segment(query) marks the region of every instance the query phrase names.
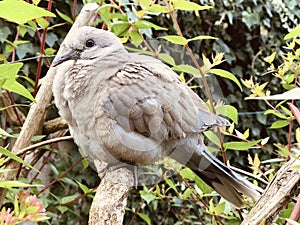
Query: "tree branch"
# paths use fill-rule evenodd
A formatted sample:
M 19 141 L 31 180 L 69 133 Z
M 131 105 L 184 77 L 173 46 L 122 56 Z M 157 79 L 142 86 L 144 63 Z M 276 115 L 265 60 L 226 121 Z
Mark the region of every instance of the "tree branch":
M 262 196 L 244 220 L 241 225 L 258 225 L 262 224 L 269 225 L 273 224 L 272 222 L 276 219 L 282 208 L 286 206 L 291 200 L 293 196 L 298 195 L 300 192 L 299 185 L 300 187 L 300 170 L 291 168 L 295 165 L 300 163 L 300 160 L 292 159 L 284 164 L 266 189 Z
M 46 75 L 38 93 L 36 97 L 36 104 L 32 104 L 32 105 L 26 119 L 19 136 L 14 146 L 13 145 L 12 153 L 18 155 L 20 151 L 30 145 L 32 137 L 38 133 L 40 133 L 42 129 L 41 125 L 43 124 L 46 109 L 52 97 L 52 85 L 54 76 L 56 73 L 56 68 L 50 67 Z M 98 8 L 98 4 L 86 4 L 81 11 L 77 19 L 71 28 L 60 48 L 57 55 L 61 55 L 65 51 L 65 47 L 64 43 L 68 40 L 73 30 L 88 24 Z M 13 161 L 5 168 L 10 172 L 3 173 L 0 177 L 0 181 L 7 181 L 15 179 L 20 165 L 17 161 Z M 5 199 L 6 193 L 6 189 L 0 188 L 0 205 L 2 205 Z
M 125 167 L 114 170 L 108 169 L 98 188 L 95 196 L 90 210 L 89 221 L 89 225 L 122 225 L 125 212 L 125 208 L 127 203 L 127 198 L 130 190 L 133 188 L 134 184 L 133 173 Z

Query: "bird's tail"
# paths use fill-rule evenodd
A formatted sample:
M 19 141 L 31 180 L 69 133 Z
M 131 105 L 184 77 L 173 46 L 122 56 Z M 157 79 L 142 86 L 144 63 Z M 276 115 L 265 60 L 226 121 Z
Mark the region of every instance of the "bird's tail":
M 238 174 L 233 171 L 220 161 L 216 158 L 204 147 L 198 146 L 197 150 L 192 156 L 189 160 L 186 165 L 196 173 L 200 178 L 214 189 L 223 197 L 234 205 L 239 208 L 243 207 L 244 205 L 243 199 L 241 194 L 248 196 L 257 201 L 260 196 L 261 189 L 255 185 L 248 181 Z

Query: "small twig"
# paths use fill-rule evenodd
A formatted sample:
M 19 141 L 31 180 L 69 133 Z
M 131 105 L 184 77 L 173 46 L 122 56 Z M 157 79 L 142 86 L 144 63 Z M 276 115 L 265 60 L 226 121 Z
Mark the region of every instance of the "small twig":
M 228 165 L 229 168 L 239 173 L 254 179 L 265 185 L 267 185 L 270 183 L 261 178 L 253 174 L 238 168 Z
M 59 142 L 68 140 L 72 140 L 73 138 L 70 136 L 63 136 L 65 137 L 61 137 L 50 139 L 51 140 L 42 141 L 38 143 L 34 144 L 22 149 L 18 152 L 17 156 L 21 156 L 25 154 L 29 151 L 36 149 L 43 146 Z M 12 159 L 10 158 L 8 158 L 4 160 L 3 164 L 5 164 L 11 161 Z
M 74 164 L 61 174 L 57 177 L 51 182 L 40 191 L 40 195 L 42 193 L 55 183 L 61 179 L 63 177 L 76 166 L 86 157 L 81 157 L 81 158 L 74 163 Z

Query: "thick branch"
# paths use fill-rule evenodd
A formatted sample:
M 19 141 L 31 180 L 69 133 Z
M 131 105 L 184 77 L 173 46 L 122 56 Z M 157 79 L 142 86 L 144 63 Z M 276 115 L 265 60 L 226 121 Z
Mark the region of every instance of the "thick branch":
M 273 220 L 276 219 L 281 209 L 287 205 L 291 200 L 293 196 L 299 194 L 300 190 L 299 188 L 300 184 L 300 170 L 291 168 L 294 164 L 299 164 L 300 160 L 291 159 L 290 161 L 283 165 L 277 173 L 275 177 L 270 184 L 266 189 L 262 196 L 248 215 L 245 219 L 241 225 L 258 225 L 263 224 L 267 225 L 272 224 Z
M 130 191 L 134 185 L 133 173 L 129 170 L 125 168 L 121 168 L 114 170 L 109 170 L 107 171 L 98 188 L 91 207 L 90 212 L 89 221 L 89 225 L 122 225 L 125 212 L 125 208 L 127 203 L 127 198 Z
M 50 67 L 44 79 L 36 98 L 37 103 L 32 105 L 26 119 L 19 136 L 12 150 L 13 153 L 19 155 L 20 150 L 30 145 L 32 137 L 41 131 L 41 126 L 43 122 L 46 109 L 51 99 L 52 95 L 52 85 L 54 76 L 56 72 L 56 68 Z M 64 43 L 67 41 L 73 30 L 88 24 L 93 16 L 94 16 L 98 6 L 97 4 L 86 4 L 81 11 L 77 19 L 70 30 L 65 39 L 59 50 L 57 55 L 61 55 L 65 51 L 65 47 Z M 14 180 L 16 177 L 19 165 L 19 163 L 13 161 L 5 168 L 10 171 L 2 174 L 1 175 L 0 180 L 3 181 Z M 0 205 L 2 205 L 5 199 L 6 193 L 6 189 L 0 189 Z

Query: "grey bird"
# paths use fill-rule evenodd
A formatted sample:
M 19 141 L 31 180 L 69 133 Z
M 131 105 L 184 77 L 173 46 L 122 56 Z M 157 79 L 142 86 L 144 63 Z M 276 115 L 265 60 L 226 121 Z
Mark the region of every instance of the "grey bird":
M 180 80 L 178 75 L 167 66 L 159 60 L 152 57 L 128 52 L 117 37 L 112 32 L 85 26 L 76 30 L 66 44 L 67 51 L 53 61 L 52 66 L 57 68 L 53 86 L 53 91 L 56 105 L 62 118 L 66 120 L 75 141 L 90 158 L 111 164 L 122 162 L 132 165 L 148 165 L 165 157 L 170 157 L 187 166 L 223 197 L 237 207 L 243 207 L 242 193 L 256 200 L 260 197 L 257 187 L 233 171 L 211 154 L 203 142 L 203 132 L 213 128 L 226 126 L 230 123 L 225 119 L 209 111 L 202 99 Z

